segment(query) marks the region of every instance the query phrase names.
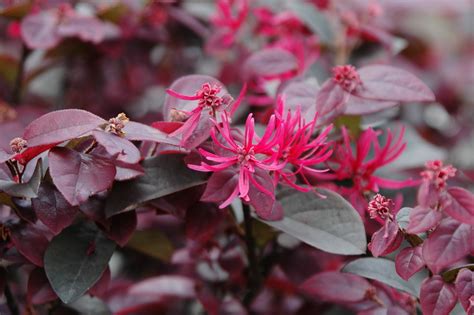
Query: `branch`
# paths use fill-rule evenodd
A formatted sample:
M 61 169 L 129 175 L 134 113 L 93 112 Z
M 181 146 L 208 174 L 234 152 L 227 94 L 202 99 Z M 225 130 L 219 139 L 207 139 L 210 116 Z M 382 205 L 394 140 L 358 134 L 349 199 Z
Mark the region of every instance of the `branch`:
M 6 283 L 5 286 L 4 290 L 4 294 L 6 299 L 7 305 L 10 311 L 11 315 L 19 315 L 19 309 L 15 299 L 11 291 L 8 283 Z
M 22 52 L 18 67 L 17 74 L 14 85 L 12 93 L 12 98 L 11 100 L 12 104 L 17 105 L 21 102 L 21 98 L 23 83 L 24 73 L 25 63 L 30 51 L 24 44 L 22 47 Z

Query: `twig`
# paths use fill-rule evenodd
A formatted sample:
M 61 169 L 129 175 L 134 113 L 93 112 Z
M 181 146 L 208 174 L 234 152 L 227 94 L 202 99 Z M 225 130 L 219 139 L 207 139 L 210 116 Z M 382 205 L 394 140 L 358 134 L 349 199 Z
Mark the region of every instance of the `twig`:
M 244 224 L 245 232 L 245 239 L 247 250 L 247 255 L 249 264 L 248 277 L 248 290 L 243 300 L 243 305 L 249 306 L 256 295 L 261 285 L 261 276 L 260 272 L 257 258 L 256 253 L 256 247 L 255 240 L 253 236 L 252 225 L 252 220 L 249 205 L 243 203 Z
M 19 105 L 21 101 L 21 98 L 23 83 L 25 64 L 27 58 L 30 52 L 30 50 L 24 45 L 23 44 L 22 51 L 22 52 L 18 67 L 17 74 L 14 85 L 12 93 L 12 97 L 11 102 L 15 105 Z
M 7 305 L 10 311 L 11 315 L 19 315 L 19 309 L 15 299 L 11 291 L 8 283 L 6 283 L 5 286 L 4 290 L 4 294 L 6 299 Z

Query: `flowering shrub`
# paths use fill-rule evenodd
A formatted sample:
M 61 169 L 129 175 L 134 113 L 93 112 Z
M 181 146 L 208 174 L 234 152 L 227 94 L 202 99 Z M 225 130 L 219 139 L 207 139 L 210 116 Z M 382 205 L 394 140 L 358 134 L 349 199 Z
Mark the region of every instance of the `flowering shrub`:
M 434 1 L 428 13 L 422 1 L 223 0 L 209 1 L 99 1 L 12 0 L 0 2 L 0 314 L 273 314 L 474 314 L 474 210 L 472 144 L 472 79 L 469 59 L 473 45 L 469 30 L 457 22 L 470 9 L 468 1 Z

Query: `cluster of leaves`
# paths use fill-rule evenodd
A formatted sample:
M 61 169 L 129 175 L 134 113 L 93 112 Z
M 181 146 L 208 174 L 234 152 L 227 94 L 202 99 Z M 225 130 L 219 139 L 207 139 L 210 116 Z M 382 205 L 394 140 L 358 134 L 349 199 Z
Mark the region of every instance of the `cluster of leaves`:
M 248 0 L 184 1 L 88 1 L 12 0 L 0 4 L 0 48 L 0 290 L 4 297 L 1 314 L 201 314 L 385 314 L 429 314 L 474 313 L 474 231 L 474 196 L 469 190 L 473 173 L 460 161 L 457 169 L 440 161 L 448 155 L 435 150 L 425 140 L 409 145 L 416 133 L 410 125 L 386 129 L 386 121 L 397 118 L 414 123 L 417 111 L 435 106 L 446 118 L 437 125 L 417 126 L 431 142 L 449 139 L 459 143 L 472 128 L 462 115 L 463 105 L 455 110 L 448 105 L 465 99 L 462 89 L 447 89 L 442 78 L 428 86 L 418 76 L 436 67 L 419 65 L 417 46 L 393 34 L 413 35 L 394 26 L 400 21 L 389 17 L 386 10 L 397 9 L 401 16 L 416 11 L 416 0 L 409 8 L 379 1 L 252 1 Z

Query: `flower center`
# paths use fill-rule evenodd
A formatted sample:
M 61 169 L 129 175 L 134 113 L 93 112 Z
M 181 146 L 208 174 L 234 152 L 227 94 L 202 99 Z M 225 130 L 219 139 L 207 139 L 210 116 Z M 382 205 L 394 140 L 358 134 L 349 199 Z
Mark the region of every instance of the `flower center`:
M 254 156 L 255 152 L 252 146 L 250 149 L 240 148 L 238 150 L 238 161 L 241 165 L 245 166 L 249 164 L 249 162 Z
M 338 84 L 344 89 L 350 92 L 354 90 L 360 85 L 362 84 L 360 77 L 354 66 L 350 65 L 346 65 L 342 66 L 337 66 L 332 69 L 333 75 L 333 80 Z
M 426 163 L 426 170 L 420 173 L 424 179 L 433 183 L 438 190 L 442 190 L 446 187 L 448 179 L 455 176 L 457 170 L 451 165 L 443 165 L 443 161 L 436 160 L 434 161 L 430 161 Z

